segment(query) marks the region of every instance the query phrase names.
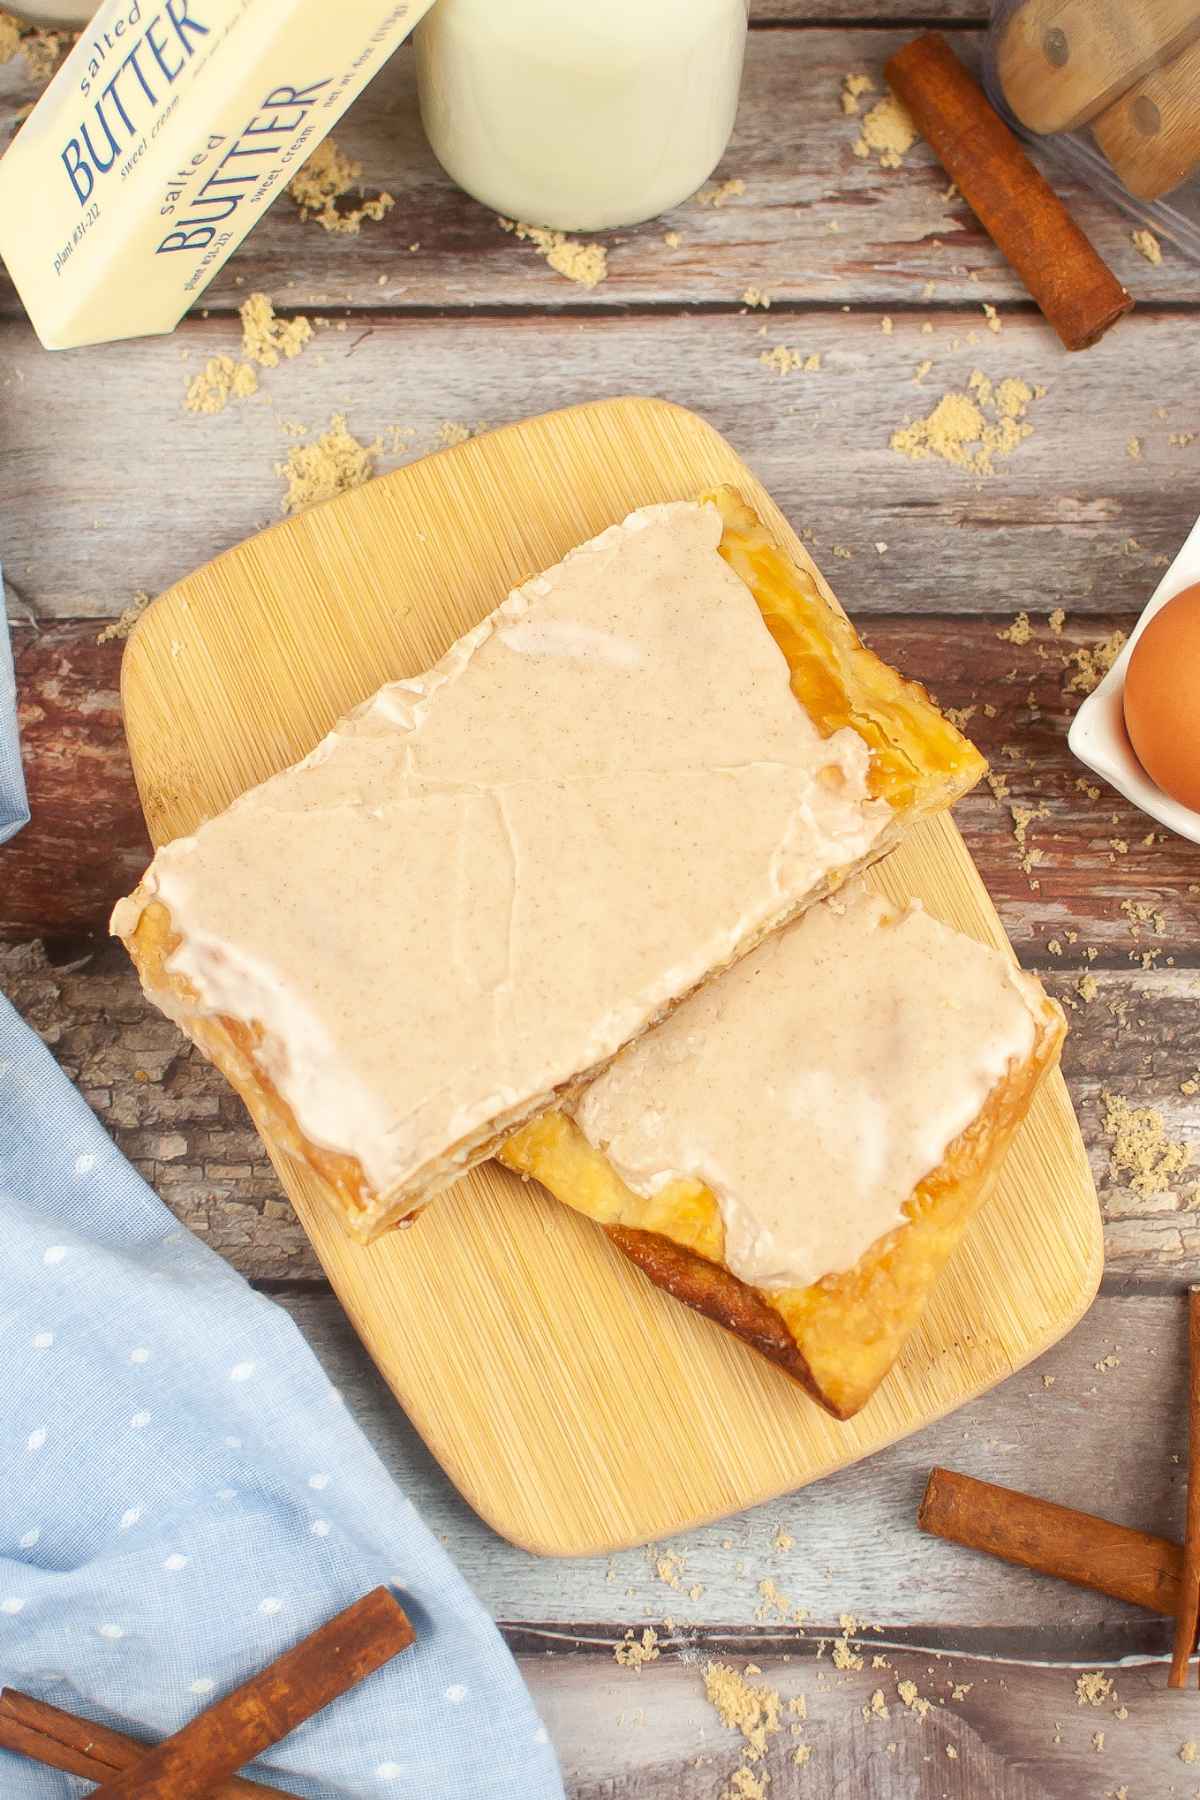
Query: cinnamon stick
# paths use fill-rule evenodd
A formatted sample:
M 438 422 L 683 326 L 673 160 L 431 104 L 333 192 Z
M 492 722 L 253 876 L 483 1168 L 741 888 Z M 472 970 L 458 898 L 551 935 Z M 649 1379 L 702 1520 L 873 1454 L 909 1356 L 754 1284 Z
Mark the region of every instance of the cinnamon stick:
M 0 1690 L 0 1749 L 22 1754 L 43 1765 L 96 1782 L 102 1782 L 112 1774 L 135 1766 L 149 1747 L 141 1741 L 79 1717 L 12 1688 Z M 277 1787 L 234 1777 L 210 1790 L 212 1800 L 292 1800 L 291 1796 Z
M 137 1764 L 104 1783 L 91 1798 L 98 1800 L 201 1800 L 219 1783 L 414 1642 L 414 1632 L 402 1608 L 386 1588 L 380 1587 L 365 1596 L 146 1754 Z
M 1069 351 L 1085 348 L 1097 341 L 1133 304 L 1131 297 L 1108 268 L 1024 152 L 1018 140 L 990 106 L 981 88 L 960 64 L 942 34 L 929 31 L 898 51 L 885 66 L 886 79 L 978 218 L 1015 270 Z
M 1168 1679 L 1169 1686 L 1177 1688 L 1185 1687 L 1189 1660 L 1196 1646 L 1198 1623 L 1200 1619 L 1200 1287 L 1189 1289 L 1188 1333 L 1189 1353 L 1189 1425 L 1188 1470 L 1184 1559 L 1172 1661 Z
M 1177 1543 L 937 1466 L 931 1471 L 917 1521 L 924 1531 L 1020 1565 L 1163 1614 L 1176 1614 L 1182 1586 L 1184 1551 Z

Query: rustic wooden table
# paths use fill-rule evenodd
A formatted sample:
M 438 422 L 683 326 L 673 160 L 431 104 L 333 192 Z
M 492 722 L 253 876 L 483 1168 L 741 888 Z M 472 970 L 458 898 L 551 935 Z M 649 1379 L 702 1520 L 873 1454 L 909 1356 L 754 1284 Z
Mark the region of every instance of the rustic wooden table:
M 592 290 L 570 284 L 444 179 L 420 139 L 410 52 L 397 56 L 336 133 L 397 206 L 358 237 L 325 234 L 282 199 L 174 336 L 51 356 L 39 349 L 8 284 L 0 286 L 2 541 L 34 820 L 0 860 L 0 979 L 128 1152 L 182 1219 L 296 1316 L 384 1457 L 500 1622 L 544 1711 L 576 1800 L 635 1795 L 717 1800 L 739 1763 L 740 1742 L 705 1701 L 702 1664 L 722 1659 L 808 1704 L 802 1741 L 783 1726 L 764 1763 L 772 1795 L 980 1797 L 1194 1796 L 1200 1697 L 1164 1691 L 1167 1623 L 919 1536 L 914 1513 L 928 1467 L 938 1461 L 1169 1535 L 1183 1529 L 1184 1290 L 1200 1254 L 1200 1176 L 1131 1183 L 1104 1127 L 1106 1092 L 1159 1111 L 1171 1140 L 1200 1140 L 1200 1100 L 1182 1090 L 1200 1065 L 1200 850 L 1159 834 L 1119 797 L 1084 781 L 1065 750 L 1077 650 L 1128 624 L 1192 522 L 1200 496 L 1195 384 L 1185 382 L 1200 314 L 1200 276 L 1170 248 L 1154 267 L 1134 250 L 1127 221 L 1077 191 L 1068 198 L 1139 306 L 1092 352 L 1067 358 L 921 144 L 893 171 L 857 157 L 838 91 L 848 71 L 874 75 L 920 19 L 943 23 L 962 54 L 977 57 L 985 0 L 759 0 L 736 135 L 719 174 L 745 191 L 608 238 L 608 279 Z M 102 936 L 108 903 L 138 875 L 147 852 L 117 709 L 120 640 L 97 638 L 140 590 L 155 591 L 279 513 L 288 434 L 341 414 L 385 469 L 459 433 L 576 400 L 634 390 L 664 395 L 704 412 L 748 458 L 809 541 L 875 645 L 957 709 L 1006 780 L 962 803 L 960 822 L 1020 955 L 1072 1009 L 1066 1065 L 1107 1221 L 1107 1276 L 1086 1322 L 1040 1363 L 937 1427 L 814 1489 L 667 1544 L 597 1562 L 543 1563 L 498 1541 L 465 1508 L 382 1389 L 325 1284 L 236 1099 L 141 996 L 127 962 Z M 890 433 L 980 371 L 1046 388 L 1028 410 L 1033 432 L 988 478 L 890 449 Z M 261 394 L 208 418 L 184 410 L 184 386 L 210 356 L 239 349 L 238 303 L 253 289 L 334 324 L 296 361 L 263 374 Z M 639 1669 L 617 1665 L 613 1646 L 649 1624 L 661 1635 L 660 1655 Z M 822 359 L 819 372 L 772 373 L 758 356 L 779 343 Z M 827 1646 L 852 1614 L 865 1666 L 838 1668 Z M 10 116 L 31 96 L 13 64 L 0 75 Z M 1090 1669 L 1112 1681 L 1086 1704 L 1075 1684 Z M 751 285 L 772 295 L 769 312 L 742 304 Z M 1023 608 L 1033 630 L 1000 634 Z

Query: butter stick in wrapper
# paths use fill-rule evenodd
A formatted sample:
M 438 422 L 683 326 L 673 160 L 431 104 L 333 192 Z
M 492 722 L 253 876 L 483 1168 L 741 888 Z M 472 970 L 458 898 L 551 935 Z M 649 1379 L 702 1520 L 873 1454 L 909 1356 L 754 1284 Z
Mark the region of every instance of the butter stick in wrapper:
M 105 0 L 0 162 L 0 253 L 43 345 L 59 349 L 170 331 L 378 69 L 427 10 L 429 0 L 157 0 Z

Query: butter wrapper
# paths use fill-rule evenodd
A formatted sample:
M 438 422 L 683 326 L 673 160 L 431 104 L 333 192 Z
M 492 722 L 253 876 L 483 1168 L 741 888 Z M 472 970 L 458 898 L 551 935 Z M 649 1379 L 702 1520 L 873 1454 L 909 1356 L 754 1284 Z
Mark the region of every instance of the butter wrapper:
M 373 75 L 429 8 L 428 0 L 104 0 L 0 162 L 0 253 L 43 345 L 64 348 L 170 331 Z

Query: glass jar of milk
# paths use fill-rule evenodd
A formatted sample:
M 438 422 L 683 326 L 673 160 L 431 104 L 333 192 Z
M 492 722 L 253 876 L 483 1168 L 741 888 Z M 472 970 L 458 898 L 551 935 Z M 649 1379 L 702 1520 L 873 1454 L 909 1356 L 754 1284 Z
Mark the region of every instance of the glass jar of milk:
M 431 147 L 448 174 L 473 197 L 507 217 L 555 229 L 591 231 L 641 222 L 685 200 L 707 179 L 725 149 L 734 122 L 745 44 L 748 0 L 439 0 L 415 33 L 421 112 Z

